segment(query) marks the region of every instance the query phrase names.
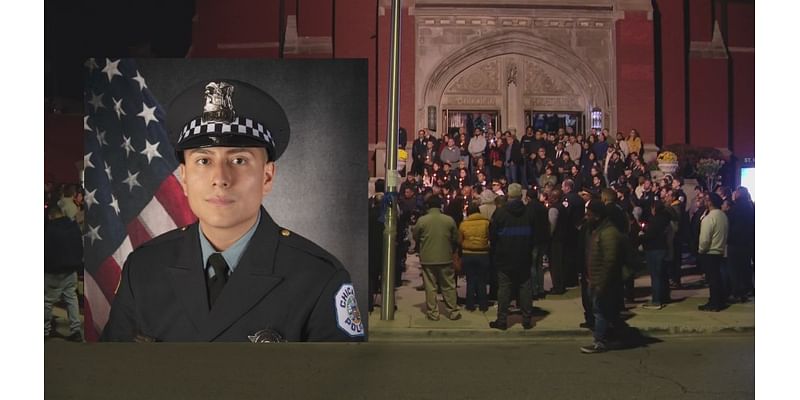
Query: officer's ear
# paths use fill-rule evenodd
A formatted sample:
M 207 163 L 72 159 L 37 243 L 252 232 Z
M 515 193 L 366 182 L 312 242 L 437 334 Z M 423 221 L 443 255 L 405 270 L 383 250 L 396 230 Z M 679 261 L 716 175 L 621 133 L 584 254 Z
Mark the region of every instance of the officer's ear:
M 271 161 L 267 161 L 264 168 L 263 184 L 262 189 L 262 196 L 265 196 L 271 191 L 273 183 L 274 175 L 276 171 L 276 167 L 275 163 Z
M 179 182 L 183 190 L 184 195 L 188 197 L 188 195 L 185 180 L 186 182 L 186 167 L 185 162 L 181 162 L 179 165 L 179 178 L 180 176 Z

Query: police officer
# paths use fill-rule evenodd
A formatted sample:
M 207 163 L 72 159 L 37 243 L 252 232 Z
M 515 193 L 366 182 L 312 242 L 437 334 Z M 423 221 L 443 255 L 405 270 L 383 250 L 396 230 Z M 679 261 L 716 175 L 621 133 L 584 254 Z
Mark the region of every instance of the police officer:
M 102 339 L 106 341 L 358 341 L 364 338 L 363 325 L 349 274 L 333 256 L 307 239 L 277 225 L 261 205 L 263 198 L 270 192 L 276 172 L 275 162 L 289 143 L 289 125 L 285 113 L 277 102 L 261 90 L 246 83 L 232 80 L 201 81 L 176 97 L 169 109 L 168 129 L 179 134 L 176 150 L 182 187 L 199 222 L 168 232 L 144 244 L 128 256 Z

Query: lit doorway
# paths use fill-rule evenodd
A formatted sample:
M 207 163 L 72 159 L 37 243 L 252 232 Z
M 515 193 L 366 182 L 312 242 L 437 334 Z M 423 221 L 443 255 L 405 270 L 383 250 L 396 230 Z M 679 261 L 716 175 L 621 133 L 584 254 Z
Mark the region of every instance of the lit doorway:
M 562 128 L 569 133 L 583 133 L 585 125 L 584 117 L 582 112 L 568 111 L 536 111 L 528 110 L 524 112 L 526 124 L 532 126 L 534 130 L 541 129 L 546 132 L 554 132 Z
M 466 132 L 471 135 L 474 129 L 478 128 L 485 132 L 491 129 L 496 131 L 500 126 L 500 122 L 499 111 L 495 110 L 486 111 L 486 110 L 477 111 L 473 110 L 444 110 L 443 115 L 447 133 L 457 132 L 462 125 L 466 128 Z

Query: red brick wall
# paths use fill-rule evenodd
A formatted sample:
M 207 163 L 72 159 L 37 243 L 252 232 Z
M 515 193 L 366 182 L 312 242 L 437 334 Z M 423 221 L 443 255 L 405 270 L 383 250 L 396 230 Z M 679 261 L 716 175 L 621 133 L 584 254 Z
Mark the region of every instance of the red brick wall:
M 377 143 L 378 139 L 376 112 L 377 107 L 376 78 L 377 74 L 376 69 L 377 55 L 376 51 L 377 17 L 377 3 L 373 0 L 352 0 L 346 3 L 342 1 L 336 1 L 334 33 L 334 58 L 368 58 L 368 127 L 369 131 L 368 138 L 369 143 Z M 374 164 L 370 163 L 370 176 L 374 175 Z M 367 156 L 372 157 L 372 152 Z
M 83 160 L 83 115 L 77 115 L 45 114 L 44 129 L 45 129 L 44 154 L 45 166 L 44 164 L 45 180 L 57 183 L 79 183 L 79 175 L 74 163 Z
M 728 59 L 712 59 L 690 58 L 690 71 L 689 75 L 690 83 L 689 97 L 690 111 L 689 115 L 690 123 L 690 144 L 699 146 L 728 147 Z
M 755 53 L 732 52 L 732 77 L 733 115 L 732 119 L 733 129 L 733 136 L 732 151 L 740 158 L 755 157 Z
M 624 19 L 618 20 L 616 25 L 617 79 L 617 115 L 618 129 L 625 132 L 635 128 L 639 131 L 644 142 L 651 143 L 655 142 L 655 97 L 654 74 L 653 22 L 647 19 L 647 12 L 635 12 L 627 11 Z
M 727 29 L 727 33 L 726 37 L 728 41 L 728 46 L 741 47 L 755 47 L 755 25 L 754 4 L 729 2 L 727 8 L 728 14 Z
M 689 4 L 690 41 L 709 41 L 712 39 L 713 29 L 713 25 L 712 0 L 687 0 Z
M 401 12 L 401 40 L 400 89 L 400 111 L 399 120 L 400 126 L 405 128 L 409 132 L 415 132 L 414 120 L 415 60 L 415 21 L 413 16 L 408 15 L 408 8 L 403 8 Z M 378 99 L 377 116 L 378 122 L 377 141 L 386 141 L 388 108 L 388 68 L 390 60 L 391 11 L 387 7 L 385 15 L 379 17 L 378 54 Z
M 280 49 L 276 45 L 279 41 L 280 13 L 279 0 L 239 0 L 219 1 L 203 0 L 197 2 L 196 7 L 197 20 L 193 32 L 192 48 L 190 53 L 192 57 L 257 57 L 278 58 Z
M 297 28 L 299 36 L 332 36 L 333 26 L 333 0 L 297 0 Z M 291 0 L 286 2 L 292 2 Z
M 668 0 L 659 0 L 657 4 L 661 15 L 661 51 L 662 123 L 663 145 L 685 142 L 686 120 L 686 59 L 685 32 L 684 27 L 687 20 L 685 15 L 682 1 Z

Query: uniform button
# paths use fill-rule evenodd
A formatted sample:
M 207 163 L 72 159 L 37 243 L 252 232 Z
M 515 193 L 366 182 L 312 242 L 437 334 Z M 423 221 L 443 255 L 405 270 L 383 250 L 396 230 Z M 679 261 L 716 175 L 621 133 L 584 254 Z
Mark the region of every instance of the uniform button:
M 290 231 L 286 229 L 282 229 L 280 233 L 282 236 L 286 237 L 290 236 Z

